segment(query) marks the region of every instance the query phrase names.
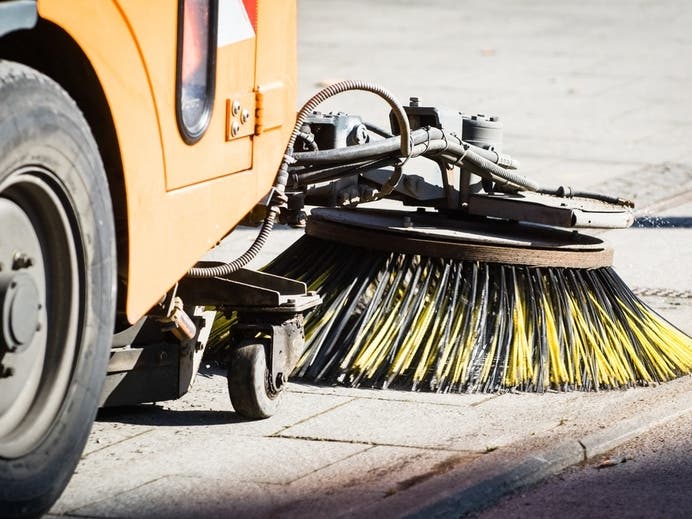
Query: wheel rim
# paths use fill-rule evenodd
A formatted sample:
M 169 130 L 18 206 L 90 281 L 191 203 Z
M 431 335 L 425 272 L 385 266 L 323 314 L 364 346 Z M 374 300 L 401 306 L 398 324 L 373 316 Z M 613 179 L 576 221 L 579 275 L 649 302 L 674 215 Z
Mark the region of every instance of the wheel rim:
M 0 373 L 0 457 L 17 458 L 34 450 L 50 430 L 65 399 L 76 363 L 84 300 L 79 288 L 84 286 L 84 257 L 77 226 L 76 211 L 64 185 L 50 170 L 40 167 L 15 169 L 0 185 L 0 265 Z

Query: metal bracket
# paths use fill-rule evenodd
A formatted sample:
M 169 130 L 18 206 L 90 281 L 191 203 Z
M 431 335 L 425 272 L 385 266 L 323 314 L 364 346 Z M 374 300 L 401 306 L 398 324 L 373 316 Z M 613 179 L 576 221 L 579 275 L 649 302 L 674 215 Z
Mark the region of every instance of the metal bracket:
M 254 134 L 258 136 L 264 132 L 283 125 L 284 121 L 283 118 L 285 103 L 285 85 L 280 80 L 272 83 L 258 85 L 255 92 L 256 111 L 255 116 Z
M 256 119 L 256 96 L 254 92 L 248 92 L 250 93 L 238 94 L 226 99 L 226 117 L 225 140 L 229 141 L 240 138 L 247 137 L 255 133 Z
M 300 313 L 315 307 L 321 302 L 321 298 L 314 292 L 308 292 L 306 284 L 282 277 L 247 269 L 241 269 L 227 276 L 204 279 L 184 279 L 179 283 L 178 294 L 189 304 L 221 307 L 225 309 L 269 313 Z M 197 266 L 208 267 L 221 265 L 216 262 L 200 262 Z
M 634 220 L 633 212 L 629 207 L 617 206 L 594 200 L 575 198 L 562 198 L 528 192 L 523 192 L 514 194 L 503 193 L 476 195 L 470 195 L 468 213 L 472 215 L 493 217 L 567 228 L 625 228 L 631 226 Z
M 267 322 L 264 314 L 239 314 L 239 322 L 234 329 L 234 333 L 239 339 L 248 338 L 254 338 L 258 335 L 269 336 L 269 342 L 265 347 L 265 351 L 269 375 L 268 380 L 270 388 L 274 393 L 279 392 L 287 381 L 289 375 L 303 351 L 305 343 L 302 314 L 297 314 L 281 317 L 276 314 L 277 319 L 273 322 Z
M 233 332 L 237 344 L 243 339 L 256 339 L 259 335 L 270 339 L 265 351 L 269 376 L 269 389 L 275 392 L 280 391 L 303 351 L 305 341 L 303 329 L 303 317 L 302 313 L 318 305 L 321 301 L 320 296 L 313 292 L 308 292 L 306 284 L 283 277 L 246 269 L 241 269 L 227 276 L 204 279 L 184 279 L 179 283 L 178 294 L 188 302 L 197 305 L 214 306 L 223 311 L 236 311 L 238 322 L 234 327 Z M 197 266 L 208 267 L 220 265 L 213 262 L 203 262 Z

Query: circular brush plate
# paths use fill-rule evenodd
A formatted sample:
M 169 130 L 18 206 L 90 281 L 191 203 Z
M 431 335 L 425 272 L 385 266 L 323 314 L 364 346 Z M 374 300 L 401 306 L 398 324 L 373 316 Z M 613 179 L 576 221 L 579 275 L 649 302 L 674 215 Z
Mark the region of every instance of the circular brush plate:
M 369 209 L 343 209 L 319 208 L 313 209 L 307 223 L 306 234 L 319 238 L 371 249 L 455 259 L 541 267 L 596 268 L 612 265 L 613 252 L 601 239 L 576 232 L 531 224 L 510 222 L 490 219 L 466 220 L 454 219 L 437 212 L 427 212 Z

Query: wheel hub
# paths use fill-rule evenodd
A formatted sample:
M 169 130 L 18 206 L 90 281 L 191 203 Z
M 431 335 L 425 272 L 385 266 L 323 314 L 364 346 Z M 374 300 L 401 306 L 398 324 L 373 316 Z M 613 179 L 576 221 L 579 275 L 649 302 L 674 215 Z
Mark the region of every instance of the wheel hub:
M 46 348 L 46 329 L 40 330 L 40 323 L 45 321 L 45 312 L 42 293 L 45 286 L 40 241 L 30 218 L 22 208 L 11 200 L 0 198 L 0 217 L 4 223 L 0 235 L 0 264 L 4 265 L 0 276 L 0 370 L 3 376 L 0 380 L 2 387 L 0 395 L 0 437 L 14 429 L 28 411 L 40 385 Z M 15 261 L 20 257 L 32 257 L 35 261 Z
M 0 274 L 0 352 L 20 353 L 26 350 L 33 339 L 39 325 L 39 310 L 41 306 L 39 299 L 39 292 L 34 279 L 26 273 L 14 273 L 12 274 Z
M 0 267 L 0 457 L 14 458 L 31 451 L 45 436 L 62 404 L 74 366 L 75 342 L 77 335 L 79 299 L 77 287 L 78 266 L 78 251 L 75 247 L 69 205 L 65 205 L 64 191 L 51 172 L 34 167 L 17 170 L 10 174 L 0 186 Z

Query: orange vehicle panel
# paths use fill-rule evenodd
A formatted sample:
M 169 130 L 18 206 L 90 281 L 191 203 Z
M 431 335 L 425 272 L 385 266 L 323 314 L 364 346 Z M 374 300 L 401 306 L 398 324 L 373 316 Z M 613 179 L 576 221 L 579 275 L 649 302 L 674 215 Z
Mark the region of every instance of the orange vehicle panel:
M 179 135 L 175 117 L 175 82 L 177 38 L 177 2 L 162 0 L 138 1 L 38 0 L 39 15 L 63 28 L 81 47 L 90 61 L 104 90 L 114 121 L 122 157 L 126 195 L 129 241 L 127 315 L 132 323 L 144 314 L 207 250 L 221 239 L 270 189 L 295 119 L 296 66 L 295 1 L 261 0 L 257 8 L 256 37 L 220 48 L 217 61 L 215 102 L 209 127 L 199 143 L 186 145 Z M 262 121 L 256 121 L 255 133 L 227 142 L 227 102 L 240 94 L 251 100 L 264 98 Z M 249 62 L 250 48 L 255 52 L 254 76 Z
M 164 151 L 167 189 L 175 189 L 230 173 L 251 169 L 253 140 L 250 136 L 226 141 L 226 100 L 247 99 L 247 94 L 252 94 L 255 86 L 255 37 L 219 47 L 216 54 L 216 77 L 215 100 L 209 125 L 200 141 L 191 146 L 184 142 L 177 127 L 175 105 L 177 60 L 178 2 L 167 0 L 150 1 L 132 0 L 116 0 L 136 40 L 148 72 L 160 127 L 162 145 Z M 152 30 L 152 20 L 161 20 L 166 22 L 156 24 L 156 29 Z M 250 96 L 253 105 L 242 107 L 254 111 L 254 96 Z M 225 8 L 222 1 L 220 8 Z

